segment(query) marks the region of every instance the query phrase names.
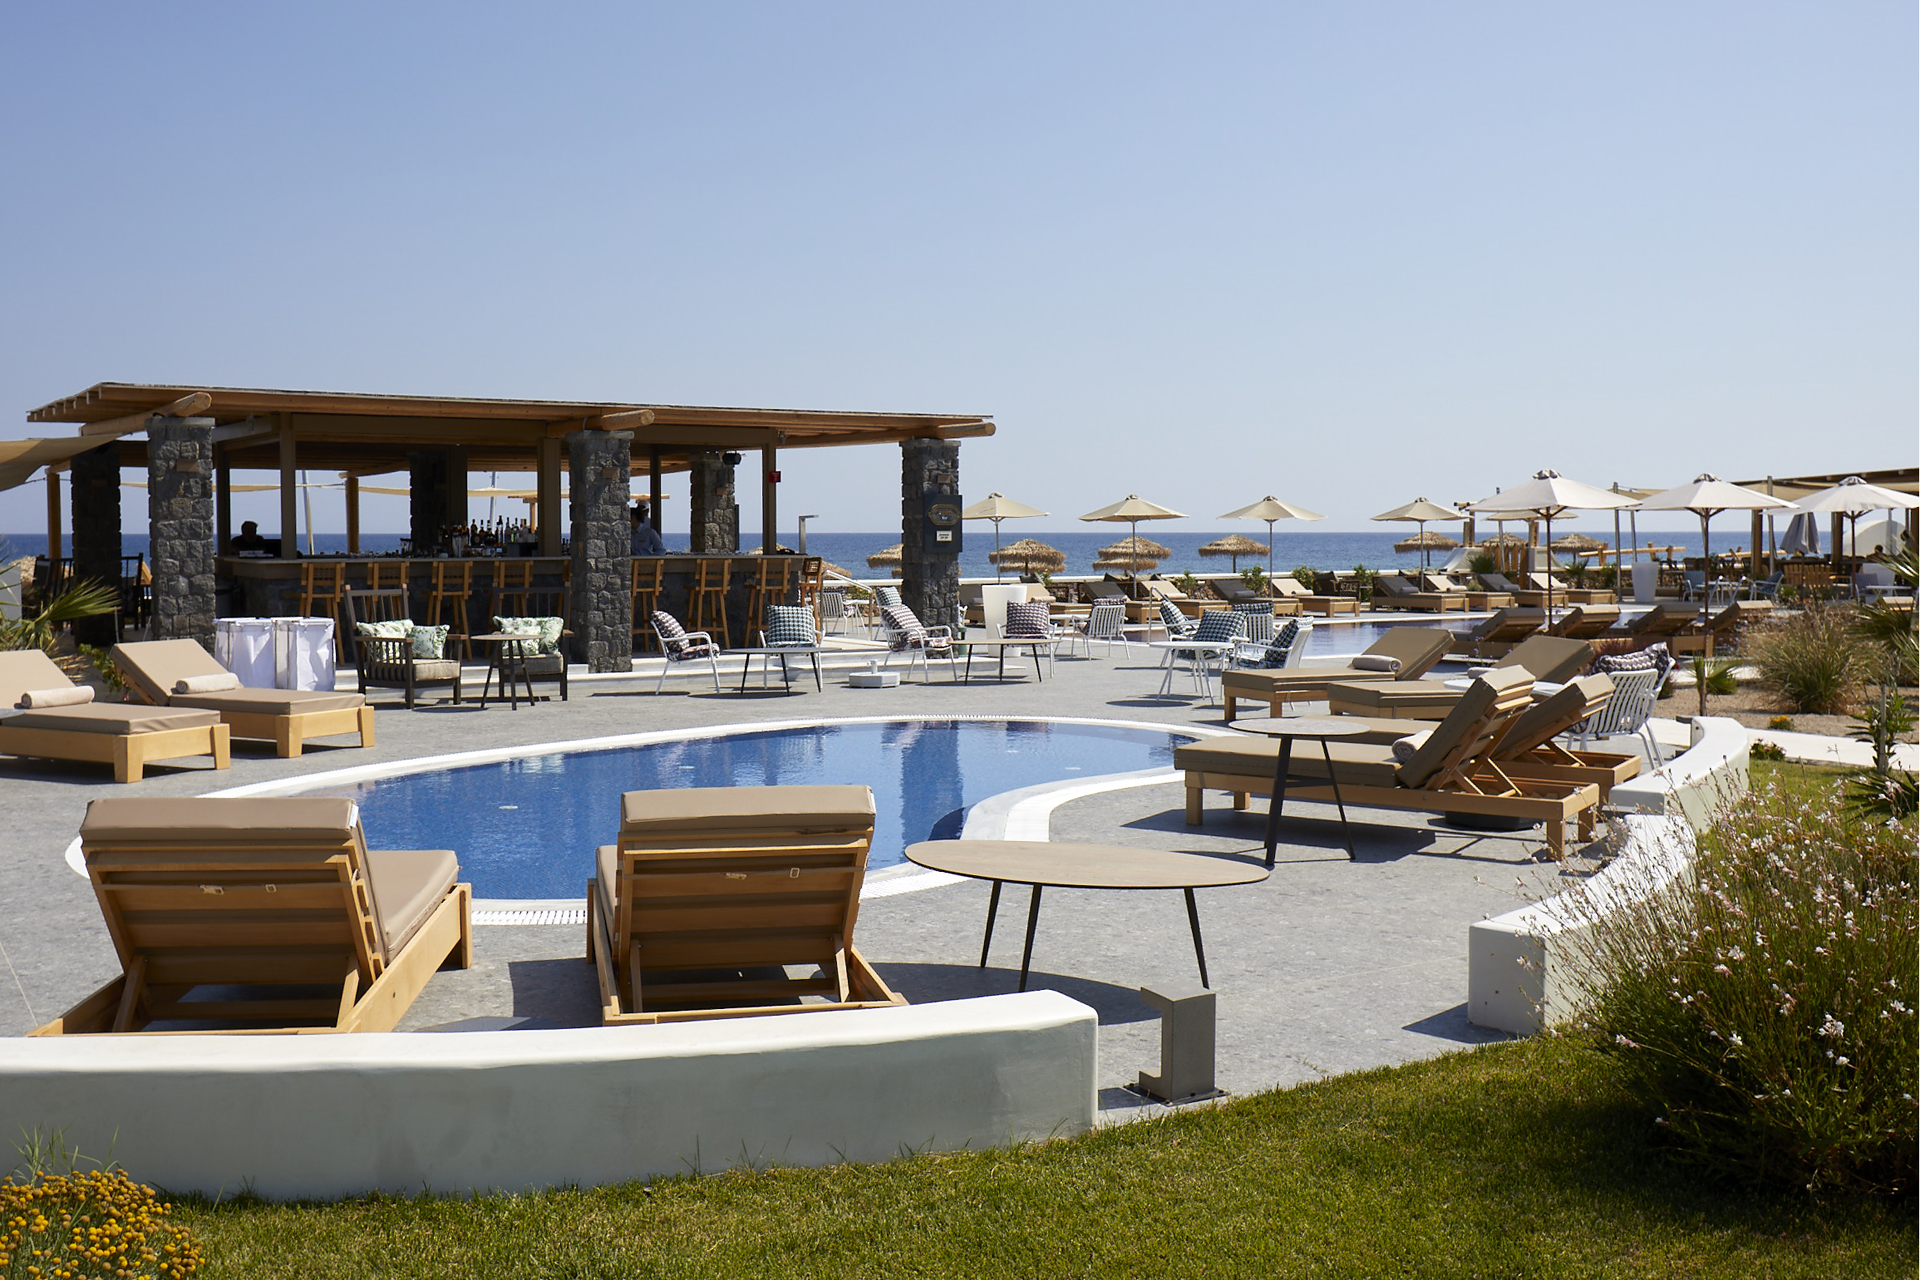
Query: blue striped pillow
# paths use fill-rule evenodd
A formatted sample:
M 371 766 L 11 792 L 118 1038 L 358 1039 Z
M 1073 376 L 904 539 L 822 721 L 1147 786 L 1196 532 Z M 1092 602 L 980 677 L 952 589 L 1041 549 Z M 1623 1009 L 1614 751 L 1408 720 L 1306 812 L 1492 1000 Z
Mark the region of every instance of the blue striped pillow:
M 810 646 L 817 643 L 817 635 L 812 608 L 803 606 L 769 605 L 765 635 L 766 644 L 770 647 L 797 646 Z

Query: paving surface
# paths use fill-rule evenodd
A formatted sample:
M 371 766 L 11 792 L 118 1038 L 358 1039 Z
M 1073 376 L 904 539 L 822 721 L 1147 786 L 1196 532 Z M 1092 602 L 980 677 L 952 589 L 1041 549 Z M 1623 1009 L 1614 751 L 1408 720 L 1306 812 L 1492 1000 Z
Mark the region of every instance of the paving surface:
M 1506 911 L 1591 867 L 1577 858 L 1564 869 L 1542 861 L 1538 832 L 1493 837 L 1452 830 L 1423 815 L 1362 811 L 1357 862 L 1346 861 L 1331 807 L 1303 805 L 1286 826 L 1280 864 L 1266 883 L 1198 892 L 1209 965 L 1219 1001 L 1218 1066 L 1220 1086 L 1237 1093 L 1428 1056 L 1497 1036 L 1465 1021 L 1467 929 L 1474 920 Z M 576 679 L 571 702 L 515 710 L 434 704 L 409 712 L 379 694 L 376 748 L 312 746 L 301 760 L 279 761 L 264 744 L 236 744 L 232 769 L 154 766 L 135 795 L 193 795 L 259 781 L 450 752 L 681 727 L 857 715 L 1080 716 L 1219 727 L 1221 707 L 1188 697 L 1153 697 L 1160 671 L 1139 649 L 1132 657 L 1060 658 L 1048 679 L 975 680 L 969 686 L 911 680 L 892 690 L 850 689 L 846 669 L 829 670 L 826 691 L 720 693 L 681 673 L 656 697 L 652 679 Z M 0 1034 L 20 1035 L 86 995 L 118 972 L 90 887 L 62 859 L 90 799 L 128 793 L 102 768 L 0 759 L 0 962 Z M 1089 1003 L 1100 1014 L 1102 1104 L 1119 1112 L 1135 1104 L 1119 1087 L 1159 1065 L 1158 1016 L 1140 1002 L 1138 987 L 1198 985 L 1188 924 L 1179 893 L 1049 890 L 1035 943 L 1033 982 Z M 976 967 L 989 888 L 971 881 L 867 900 L 858 923 L 858 943 L 890 983 L 915 1003 L 1015 989 L 1027 891 L 1008 888 L 988 968 Z M 474 969 L 437 975 L 402 1024 L 407 1030 L 592 1025 L 598 1009 L 580 925 L 479 926 Z M 1264 802 L 1239 815 L 1212 794 L 1204 826 L 1187 828 L 1178 783 L 1127 787 L 1066 802 L 1052 813 L 1052 838 L 1246 856 L 1259 845 Z

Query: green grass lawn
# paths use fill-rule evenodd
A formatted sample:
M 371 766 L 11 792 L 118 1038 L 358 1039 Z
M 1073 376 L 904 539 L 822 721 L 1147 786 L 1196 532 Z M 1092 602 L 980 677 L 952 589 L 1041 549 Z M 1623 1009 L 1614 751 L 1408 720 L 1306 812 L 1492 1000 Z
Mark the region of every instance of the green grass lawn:
M 1714 1186 L 1661 1154 L 1658 1130 L 1614 1089 L 1598 1057 L 1566 1041 L 1526 1040 L 1256 1096 L 1213 1109 L 1028 1148 L 907 1159 L 886 1165 L 734 1173 L 596 1190 L 459 1200 L 369 1200 L 314 1206 L 182 1203 L 175 1212 L 204 1243 L 214 1276 L 1000 1277 L 1306 1276 L 1563 1277 L 1913 1277 L 1916 1243 L 1914 1205 L 1860 1201 L 1823 1203 Z

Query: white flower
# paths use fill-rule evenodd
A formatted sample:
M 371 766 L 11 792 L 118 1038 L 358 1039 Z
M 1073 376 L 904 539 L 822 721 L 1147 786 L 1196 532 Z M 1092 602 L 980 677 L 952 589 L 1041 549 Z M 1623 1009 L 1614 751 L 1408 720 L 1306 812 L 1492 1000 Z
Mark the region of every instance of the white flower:
M 1845 1025 L 1829 1013 L 1819 1029 L 1819 1034 L 1838 1040 L 1844 1037 Z
M 1731 1033 L 1729 1037 L 1729 1042 L 1732 1047 L 1737 1048 L 1744 1047 L 1744 1042 L 1741 1036 L 1737 1033 Z

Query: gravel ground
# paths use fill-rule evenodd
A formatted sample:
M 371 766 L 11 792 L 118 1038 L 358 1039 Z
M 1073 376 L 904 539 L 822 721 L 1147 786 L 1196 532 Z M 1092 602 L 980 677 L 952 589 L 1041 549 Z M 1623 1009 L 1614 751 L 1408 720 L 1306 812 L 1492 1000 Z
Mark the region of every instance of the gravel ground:
M 1774 727 L 1769 721 L 1784 714 L 1792 720 L 1792 732 L 1847 737 L 1860 726 L 1847 715 L 1821 715 L 1790 712 L 1776 696 L 1751 684 L 1742 684 L 1736 694 L 1724 696 L 1708 695 L 1706 714 L 1729 717 L 1750 728 L 1764 729 Z M 1673 696 L 1657 702 L 1654 715 L 1659 718 L 1672 719 L 1696 714 L 1698 710 L 1697 692 L 1689 685 L 1676 689 Z M 1913 686 L 1904 686 L 1899 691 L 1910 707 L 1920 705 L 1920 691 Z M 1877 687 L 1869 686 L 1861 705 L 1877 694 Z M 1909 734 L 1905 741 L 1916 741 L 1916 735 Z

